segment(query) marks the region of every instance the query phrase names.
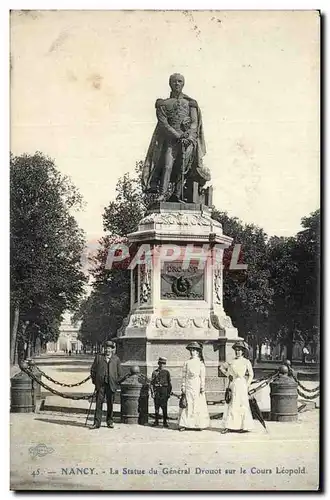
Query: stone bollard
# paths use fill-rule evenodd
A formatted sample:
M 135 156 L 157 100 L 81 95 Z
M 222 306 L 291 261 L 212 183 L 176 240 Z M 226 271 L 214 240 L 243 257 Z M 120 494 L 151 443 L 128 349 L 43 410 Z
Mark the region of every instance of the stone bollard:
M 143 375 L 140 374 L 140 370 L 138 366 L 133 366 L 130 370 L 130 374 L 121 384 L 121 423 L 146 425 L 148 422 L 148 405 L 149 387 L 146 382 L 141 382 Z
M 286 360 L 285 363 L 285 364 L 288 368 L 289 372 L 288 371 L 288 375 L 292 377 L 292 376 L 297 378 L 297 372 L 292 368 L 292 364 L 290 360 Z
M 30 370 L 37 379 L 41 381 L 42 377 L 42 376 L 38 369 L 34 360 L 30 359 L 28 359 L 27 361 L 26 359 L 28 369 Z M 33 388 L 35 395 L 36 400 L 40 400 L 41 398 L 41 385 L 35 381 L 33 380 L 32 379 Z
M 287 365 L 282 365 L 279 369 L 279 377 L 270 384 L 270 393 L 271 405 L 270 420 L 275 421 L 283 422 L 296 421 L 298 418 L 298 401 L 297 384 L 291 376 L 289 376 L 289 369 Z
M 35 411 L 35 400 L 34 393 L 32 385 L 32 381 L 30 377 L 25 372 L 21 371 L 21 372 L 17 374 L 11 378 L 11 404 L 10 411 L 13 413 L 27 413 Z

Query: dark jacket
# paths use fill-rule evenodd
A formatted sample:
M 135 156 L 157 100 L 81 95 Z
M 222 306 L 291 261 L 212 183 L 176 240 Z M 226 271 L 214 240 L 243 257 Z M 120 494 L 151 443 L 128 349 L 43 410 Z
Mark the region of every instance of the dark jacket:
M 107 382 L 108 376 L 108 364 L 106 358 L 104 354 L 97 354 L 92 365 L 90 373 L 91 373 L 92 381 L 95 385 L 96 391 Z M 115 392 L 117 389 L 118 380 L 123 376 L 121 365 L 119 358 L 114 353 L 109 362 L 109 383 L 111 391 Z
M 170 397 L 170 395 L 172 391 L 172 387 L 170 374 L 168 370 L 164 369 L 160 370 L 159 368 L 155 370 L 154 370 L 152 374 L 151 381 L 151 387 L 152 391 L 156 394 L 158 389 L 162 388 L 166 388 L 167 390 L 167 397 Z

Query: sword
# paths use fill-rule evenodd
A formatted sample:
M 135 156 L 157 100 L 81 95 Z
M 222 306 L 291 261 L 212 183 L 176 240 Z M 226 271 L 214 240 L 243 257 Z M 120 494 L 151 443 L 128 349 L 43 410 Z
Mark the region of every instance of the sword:
M 183 142 L 182 143 L 182 158 L 181 177 L 181 200 L 184 201 L 184 180 L 185 170 L 186 152 L 186 148 Z

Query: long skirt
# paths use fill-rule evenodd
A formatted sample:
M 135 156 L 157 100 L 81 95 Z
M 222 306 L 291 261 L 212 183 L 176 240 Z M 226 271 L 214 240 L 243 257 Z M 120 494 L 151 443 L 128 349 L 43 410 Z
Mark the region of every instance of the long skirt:
M 205 393 L 200 393 L 199 387 L 191 387 L 187 386 L 186 389 L 187 407 L 181 410 L 179 416 L 179 422 L 178 420 L 179 427 L 183 427 L 191 429 L 204 429 L 209 428 L 210 422 L 206 400 Z
M 236 378 L 230 383 L 229 387 L 232 391 L 232 399 L 229 404 L 225 404 L 222 422 L 222 427 L 231 430 L 244 430 L 248 431 L 253 430 L 254 424 L 249 404 L 248 395 L 248 390 L 245 378 Z

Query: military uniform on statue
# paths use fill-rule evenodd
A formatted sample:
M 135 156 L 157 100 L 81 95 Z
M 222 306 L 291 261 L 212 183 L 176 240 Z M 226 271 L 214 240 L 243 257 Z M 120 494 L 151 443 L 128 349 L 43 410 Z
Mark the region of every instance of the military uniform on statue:
M 159 426 L 159 409 L 162 408 L 163 418 L 163 426 L 168 428 L 167 417 L 167 410 L 168 400 L 170 396 L 172 391 L 172 387 L 170 374 L 168 370 L 164 369 L 167 361 L 165 357 L 159 357 L 158 364 L 158 369 L 154 370 L 152 374 L 151 383 L 151 394 L 154 399 L 155 409 L 155 419 L 154 426 Z
M 96 397 L 96 404 L 94 420 L 94 424 L 90 429 L 96 429 L 100 428 L 102 419 L 102 409 L 104 400 L 106 396 L 107 408 L 107 416 L 106 420 L 108 428 L 113 428 L 113 405 L 119 379 L 122 377 L 122 370 L 119 358 L 114 354 L 115 344 L 111 341 L 107 341 L 105 344 L 105 353 L 96 355 L 90 371 L 93 384 L 95 385 Z
M 184 84 L 184 77 L 177 73 L 170 76 L 169 82 L 171 89 L 170 97 L 166 99 L 157 99 L 155 106 L 158 122 L 149 147 L 142 174 L 142 181 L 145 191 L 151 193 L 159 193 L 158 201 L 165 201 L 170 197 L 170 201 L 181 202 L 188 201 L 184 194 L 194 180 L 202 187 L 211 178 L 208 169 L 204 168 L 202 159 L 205 154 L 205 145 L 201 113 L 198 103 L 193 99 L 182 92 Z M 168 193 L 171 184 L 173 193 Z

